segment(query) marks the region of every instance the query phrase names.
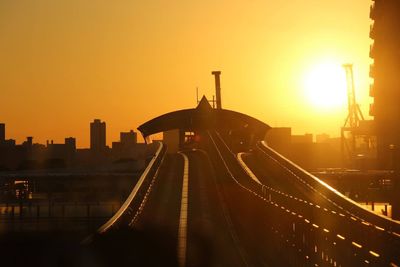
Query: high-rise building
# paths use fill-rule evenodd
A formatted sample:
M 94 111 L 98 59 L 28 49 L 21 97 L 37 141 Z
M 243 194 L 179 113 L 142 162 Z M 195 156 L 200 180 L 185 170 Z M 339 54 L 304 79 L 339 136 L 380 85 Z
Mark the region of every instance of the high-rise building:
M 4 123 L 0 123 L 0 144 L 5 142 L 5 125 Z
M 90 124 L 90 149 L 97 152 L 105 150 L 106 146 L 106 123 L 98 119 L 96 119 L 91 123 Z
M 399 17 L 400 11 L 400 1 L 396 0 L 375 0 L 371 6 L 370 11 L 370 18 L 374 21 L 370 31 L 370 36 L 374 42 L 370 49 L 370 57 L 375 61 L 370 67 L 370 77 L 374 80 L 370 88 L 370 96 L 374 98 L 374 102 L 370 108 L 370 115 L 374 116 L 377 138 L 377 151 L 378 163 L 381 168 L 392 168 L 395 152 L 400 150 L 400 80 L 399 76 L 400 70 L 400 37 L 399 33 L 400 27 L 400 21 Z

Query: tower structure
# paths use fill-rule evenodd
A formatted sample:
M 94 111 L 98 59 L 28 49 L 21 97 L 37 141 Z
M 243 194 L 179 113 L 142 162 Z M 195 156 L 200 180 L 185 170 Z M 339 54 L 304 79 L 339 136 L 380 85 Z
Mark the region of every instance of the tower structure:
M 364 121 L 364 118 L 360 108 L 356 101 L 354 80 L 353 73 L 353 64 L 344 64 L 343 67 L 346 73 L 347 88 L 348 106 L 348 114 L 343 127 L 341 129 L 341 144 L 342 156 L 343 160 L 350 162 L 354 161 L 356 152 L 356 136 L 358 132 L 360 124 L 360 121 Z
M 215 80 L 216 98 L 216 108 L 218 109 L 222 109 L 221 97 L 221 93 L 220 80 L 221 71 L 213 71 L 212 74 L 213 75 L 215 76 Z
M 378 164 L 380 168 L 388 169 L 393 167 L 394 158 L 400 148 L 400 67 L 400 34 L 399 36 L 400 22 L 399 18 L 400 10 L 400 1 L 396 0 L 375 0 L 371 6 L 370 11 L 370 18 L 374 21 L 370 30 L 370 38 L 374 41 L 370 49 L 370 57 L 375 61 L 370 67 L 370 77 L 374 79 L 370 89 L 370 95 L 374 100 L 370 107 L 370 115 L 374 117 L 377 137 L 377 152 Z
M 90 149 L 97 152 L 104 151 L 106 147 L 106 123 L 98 119 L 96 119 L 91 123 L 90 124 Z

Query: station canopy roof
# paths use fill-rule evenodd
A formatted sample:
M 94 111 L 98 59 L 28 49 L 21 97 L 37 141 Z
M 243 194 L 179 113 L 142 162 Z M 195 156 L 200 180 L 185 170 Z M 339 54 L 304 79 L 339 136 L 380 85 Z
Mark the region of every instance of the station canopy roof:
M 193 109 L 185 109 L 172 112 L 159 116 L 139 126 L 138 129 L 145 138 L 153 134 L 170 130 L 177 129 L 188 132 L 192 132 L 208 130 L 244 131 L 255 135 L 255 137 L 263 138 L 270 128 L 271 127 L 261 121 L 245 114 L 229 110 L 212 108 L 205 96 L 203 96 L 197 107 Z

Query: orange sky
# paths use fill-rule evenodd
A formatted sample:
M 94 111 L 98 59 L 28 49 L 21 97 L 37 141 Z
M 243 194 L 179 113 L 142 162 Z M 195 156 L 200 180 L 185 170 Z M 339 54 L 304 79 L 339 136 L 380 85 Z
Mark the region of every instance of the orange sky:
M 327 133 L 337 136 L 347 110 L 318 110 L 305 100 L 302 81 L 306 70 L 326 59 L 338 64 L 353 62 L 358 98 L 365 116 L 368 112 L 369 60 L 369 2 L 364 0 L 306 1 L 229 0 L 177 1 L 148 0 L 144 1 L 54 0 L 2 0 L 0 4 L 0 121 L 7 124 L 7 138 L 13 138 L 20 142 L 28 135 L 34 136 L 34 141 L 45 143 L 48 138 L 61 143 L 66 136 L 76 136 L 79 148 L 89 144 L 89 122 L 96 118 L 107 121 L 107 143 L 118 139 L 119 131 L 127 131 L 154 117 L 170 111 L 194 106 L 196 85 L 200 91 L 210 97 L 214 92 L 212 70 L 222 70 L 222 107 L 246 113 L 264 121 L 272 126 L 291 126 L 294 133 Z

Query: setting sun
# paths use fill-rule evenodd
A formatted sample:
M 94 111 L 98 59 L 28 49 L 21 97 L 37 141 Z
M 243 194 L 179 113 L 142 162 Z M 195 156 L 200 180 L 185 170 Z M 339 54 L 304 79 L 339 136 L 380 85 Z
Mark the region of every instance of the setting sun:
M 304 76 L 304 86 L 306 97 L 311 104 L 316 107 L 322 109 L 336 109 L 345 105 L 347 100 L 346 95 L 346 78 L 345 73 L 340 64 L 328 63 L 322 63 L 311 68 Z

